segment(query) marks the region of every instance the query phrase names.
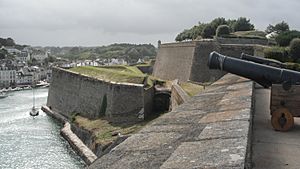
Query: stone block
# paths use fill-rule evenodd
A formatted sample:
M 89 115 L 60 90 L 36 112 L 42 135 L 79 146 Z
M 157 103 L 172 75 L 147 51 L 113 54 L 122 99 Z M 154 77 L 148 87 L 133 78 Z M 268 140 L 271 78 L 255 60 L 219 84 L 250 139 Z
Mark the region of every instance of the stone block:
M 161 169 L 179 169 L 186 168 L 184 169 L 212 168 L 216 169 L 231 168 L 238 168 L 243 169 L 245 164 L 246 148 L 247 142 L 247 138 L 240 138 L 238 139 L 219 139 L 209 140 L 194 142 L 186 142 L 179 146 L 167 161 L 162 164 Z
M 247 139 L 249 128 L 249 122 L 247 121 L 239 120 L 237 121 L 219 122 L 215 123 L 211 123 L 207 125 L 201 133 L 198 138 L 202 140 L 203 139 L 208 139 L 227 138 L 241 138 L 246 137 Z

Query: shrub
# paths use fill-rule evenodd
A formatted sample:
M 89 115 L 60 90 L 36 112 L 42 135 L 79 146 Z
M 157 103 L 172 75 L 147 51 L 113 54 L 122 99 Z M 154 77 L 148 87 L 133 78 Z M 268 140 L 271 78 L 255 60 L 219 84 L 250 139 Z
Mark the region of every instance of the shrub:
M 298 63 L 293 63 L 289 62 L 287 63 L 286 64 L 287 68 L 292 70 L 299 71 L 300 71 L 300 64 Z
M 234 22 L 232 26 L 233 26 L 233 30 L 236 32 L 237 31 L 245 31 L 254 30 L 254 25 L 250 23 L 250 19 L 248 19 L 244 17 L 241 17 L 237 19 L 236 22 Z
M 216 36 L 221 37 L 219 36 L 225 35 L 229 35 L 230 33 L 230 29 L 228 25 L 222 25 L 218 26 L 218 27 L 216 31 Z
M 278 35 L 275 39 L 279 46 L 288 46 L 290 43 L 292 39 L 296 38 L 300 38 L 300 32 L 295 30 L 291 31 L 287 31 L 282 33 Z
M 292 40 L 290 44 L 290 55 L 294 62 L 295 62 L 300 59 L 300 39 L 298 38 L 296 38 Z
M 288 51 L 287 48 L 281 47 L 272 47 L 270 48 L 265 48 L 264 50 L 264 54 L 266 58 L 274 59 L 279 61 L 282 62 L 286 62 L 290 61 L 290 59 L 288 55 Z
M 212 38 L 214 36 L 215 32 L 214 28 L 209 24 L 207 25 L 206 25 L 202 31 L 201 36 L 204 38 Z

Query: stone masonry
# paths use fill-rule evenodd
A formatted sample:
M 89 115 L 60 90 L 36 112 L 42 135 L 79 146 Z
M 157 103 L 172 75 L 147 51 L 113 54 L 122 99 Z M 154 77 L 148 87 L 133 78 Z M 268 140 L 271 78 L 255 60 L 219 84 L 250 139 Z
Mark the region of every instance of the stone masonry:
M 228 43 L 225 43 L 223 39 L 222 43 L 215 40 L 202 40 L 200 41 L 192 41 L 175 43 L 171 43 L 161 44 L 159 48 L 154 67 L 153 71 L 153 75 L 162 79 L 170 80 L 179 79 L 179 81 L 191 81 L 203 83 L 204 82 L 213 82 L 219 79 L 226 73 L 218 70 L 211 70 L 207 67 L 207 63 L 209 55 L 212 51 L 216 51 L 224 55 L 236 57 L 240 57 L 241 53 L 245 53 L 258 56 L 263 56 L 263 50 L 265 46 L 255 44 L 260 44 L 260 42 L 253 40 L 252 44 L 227 44 L 232 41 L 228 40 Z
M 92 119 L 105 115 L 109 121 L 118 122 L 134 122 L 144 120 L 152 111 L 152 97 L 154 94 L 154 88 L 145 89 L 143 84 L 118 83 L 94 78 L 90 77 L 66 70 L 58 68 L 53 68 L 52 73 L 53 73 L 47 101 L 47 106 L 53 110 L 69 118 L 78 113 L 82 116 Z M 145 116 L 140 117 L 141 114 Z
M 202 168 L 226 169 L 233 168 L 238 169 L 249 168 L 249 157 L 248 153 L 250 142 L 249 142 L 251 127 L 252 96 L 253 82 L 249 80 L 231 74 L 227 74 L 209 87 L 203 92 L 195 96 L 172 111 L 163 115 L 144 128 L 139 132 L 133 135 L 112 150 L 107 154 L 98 159 L 87 168 L 92 169 L 100 168 L 119 169 L 133 169 L 137 168 L 142 169 L 154 168 L 169 169 L 180 169 L 185 168 L 189 169 Z

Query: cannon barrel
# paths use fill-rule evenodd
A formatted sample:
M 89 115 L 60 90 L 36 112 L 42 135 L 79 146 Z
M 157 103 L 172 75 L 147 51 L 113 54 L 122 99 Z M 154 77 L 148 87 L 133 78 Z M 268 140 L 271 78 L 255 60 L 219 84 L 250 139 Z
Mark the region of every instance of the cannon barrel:
M 285 68 L 286 68 L 286 65 L 283 63 L 279 61 L 271 59 L 268 59 L 261 57 L 254 56 L 243 53 L 242 53 L 240 58 L 244 60 L 252 61 L 253 62 L 267 65 L 276 67 Z
M 288 82 L 290 84 L 300 84 L 300 72 L 284 69 L 274 67 L 257 63 L 239 59 L 227 56 L 222 55 L 216 52 L 212 52 L 209 57 L 208 63 L 208 67 L 211 69 L 218 69 L 226 71 L 230 73 L 238 75 L 252 80 L 260 84 L 265 87 L 269 87 L 273 84 L 280 84 Z

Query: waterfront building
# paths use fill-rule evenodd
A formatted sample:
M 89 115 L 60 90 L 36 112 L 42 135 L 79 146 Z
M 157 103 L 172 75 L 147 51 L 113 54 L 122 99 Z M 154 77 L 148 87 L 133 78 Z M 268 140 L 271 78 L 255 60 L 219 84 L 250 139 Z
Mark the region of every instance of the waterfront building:
M 2 65 L 0 68 L 0 87 L 2 88 L 6 87 L 13 86 L 16 84 L 16 69 L 15 71 L 14 67 L 10 67 L 4 66 Z

